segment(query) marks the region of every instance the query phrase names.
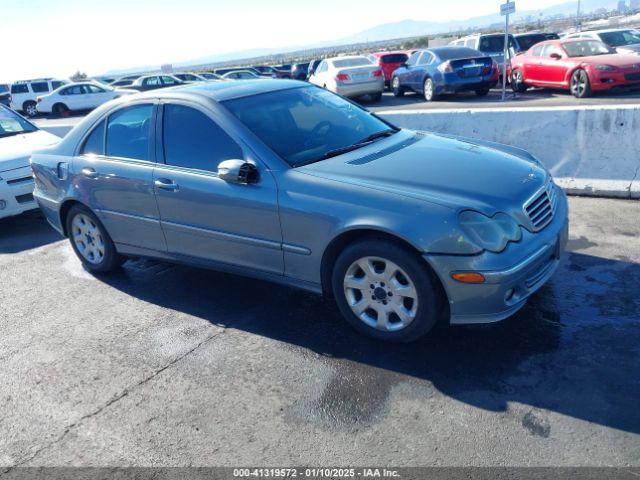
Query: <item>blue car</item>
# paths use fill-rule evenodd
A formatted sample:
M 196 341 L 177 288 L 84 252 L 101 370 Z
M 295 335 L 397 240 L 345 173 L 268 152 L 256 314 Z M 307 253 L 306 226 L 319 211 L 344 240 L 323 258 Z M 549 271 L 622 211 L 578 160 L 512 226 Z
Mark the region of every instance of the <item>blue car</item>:
M 471 48 L 446 46 L 442 47 L 419 50 L 413 53 L 406 63 L 394 72 L 391 81 L 394 96 L 399 97 L 403 96 L 405 92 L 412 91 L 423 95 L 426 101 L 434 101 L 442 94 L 464 91 L 473 91 L 480 96 L 485 96 L 497 84 L 499 76 L 499 70 L 497 65 L 491 57 Z

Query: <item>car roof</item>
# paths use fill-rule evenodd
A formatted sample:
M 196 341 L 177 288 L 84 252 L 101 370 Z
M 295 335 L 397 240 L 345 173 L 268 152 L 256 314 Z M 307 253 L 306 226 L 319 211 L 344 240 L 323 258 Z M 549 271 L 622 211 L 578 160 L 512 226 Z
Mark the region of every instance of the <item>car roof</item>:
M 207 97 L 217 102 L 288 89 L 309 86 L 309 83 L 294 80 L 284 79 L 248 79 L 229 82 L 196 83 L 147 92 L 141 95 L 155 98 L 170 97 L 176 93 L 180 93 L 196 95 Z

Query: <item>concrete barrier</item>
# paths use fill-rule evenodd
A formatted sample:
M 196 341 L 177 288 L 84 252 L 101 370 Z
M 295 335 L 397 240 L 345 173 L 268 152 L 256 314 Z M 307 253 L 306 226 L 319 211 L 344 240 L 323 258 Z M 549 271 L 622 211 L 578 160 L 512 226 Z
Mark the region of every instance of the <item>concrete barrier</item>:
M 551 171 L 557 182 L 569 193 L 583 195 L 628 198 L 640 198 L 640 105 L 610 107 L 603 106 L 567 107 L 532 107 L 522 108 L 506 107 L 487 109 L 408 110 L 386 111 L 378 113 L 398 126 L 419 130 L 426 130 L 483 139 L 516 146 L 530 151 Z M 42 128 L 63 137 L 74 125 L 43 125 Z
M 473 109 L 396 111 L 384 111 L 379 114 L 398 126 L 419 130 L 425 130 L 482 139 L 520 147 L 534 154 L 551 172 L 558 183 L 570 193 L 583 195 L 630 198 L 640 198 L 640 105 L 610 107 L 597 106 L 581 107 L 554 107 Z

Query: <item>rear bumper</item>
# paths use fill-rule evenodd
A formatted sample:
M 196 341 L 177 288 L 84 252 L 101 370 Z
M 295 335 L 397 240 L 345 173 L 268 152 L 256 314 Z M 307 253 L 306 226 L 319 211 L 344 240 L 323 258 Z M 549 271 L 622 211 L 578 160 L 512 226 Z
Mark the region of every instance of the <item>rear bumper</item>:
M 64 230 L 61 224 L 60 217 L 60 202 L 52 200 L 40 194 L 36 188 L 33 194 L 34 198 L 44 215 L 49 224 L 59 233 L 65 237 Z
M 33 196 L 34 183 L 30 167 L 27 166 L 16 169 L 0 172 L 0 218 L 18 215 L 24 212 L 39 208 Z
M 339 84 L 335 86 L 335 92 L 346 97 L 356 97 L 371 94 L 382 93 L 384 89 L 384 78 L 379 76 L 376 80 L 347 85 L 345 84 Z
M 451 315 L 450 324 L 466 324 L 489 323 L 502 320 L 512 315 L 525 305 L 526 300 L 545 284 L 558 268 L 560 258 L 565 248 L 568 236 L 568 213 L 566 196 L 560 192 L 554 220 L 539 233 L 531 233 L 523 229 L 523 238 L 518 242 L 512 243 L 501 253 L 484 252 L 476 256 L 425 255 L 424 257 L 438 275 L 448 296 Z M 486 277 L 486 282 L 481 284 L 463 284 L 452 279 L 451 274 L 457 271 L 471 271 L 480 272 Z
M 498 81 L 496 80 L 492 80 L 488 81 L 479 81 L 464 82 L 448 83 L 436 86 L 436 93 L 440 94 L 443 93 L 455 93 L 463 91 L 471 91 L 489 89 L 493 88 L 497 85 Z

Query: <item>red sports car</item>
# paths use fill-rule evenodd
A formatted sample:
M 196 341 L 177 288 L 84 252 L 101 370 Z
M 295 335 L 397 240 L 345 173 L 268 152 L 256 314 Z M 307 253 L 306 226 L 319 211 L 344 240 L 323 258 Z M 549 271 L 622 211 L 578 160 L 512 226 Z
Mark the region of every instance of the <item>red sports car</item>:
M 526 52 L 512 59 L 510 77 L 513 91 L 523 92 L 530 87 L 546 87 L 568 89 L 575 97 L 582 98 L 589 96 L 593 92 L 633 85 L 640 85 L 640 56 L 617 54 L 605 44 L 595 39 L 571 39 L 569 40 L 555 40 L 538 43 Z
M 385 85 L 389 86 L 393 72 L 408 60 L 408 55 L 404 52 L 398 51 L 396 52 L 375 52 L 370 54 L 368 58 L 382 69 L 385 81 Z

